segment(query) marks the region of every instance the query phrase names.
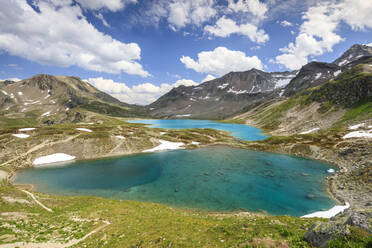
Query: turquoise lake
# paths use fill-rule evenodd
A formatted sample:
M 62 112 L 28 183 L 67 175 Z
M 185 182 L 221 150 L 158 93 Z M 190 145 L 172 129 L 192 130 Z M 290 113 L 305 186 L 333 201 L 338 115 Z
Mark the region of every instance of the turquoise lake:
M 33 168 L 20 171 L 16 176 L 13 182 L 21 184 L 34 184 L 37 191 L 54 194 L 69 195 L 92 195 L 113 198 L 156 202 L 176 207 L 217 211 L 231 211 L 235 210 L 264 211 L 273 215 L 288 215 L 299 216 L 333 207 L 336 203 L 326 194 L 325 178 L 328 174 L 329 165 L 315 161 L 291 156 L 227 147 L 210 147 L 193 150 L 181 150 L 153 153 L 146 153 L 115 158 L 76 162 L 62 166 Z
M 139 123 L 152 125 L 150 127 L 169 129 L 176 129 L 199 128 L 207 128 L 231 132 L 231 135 L 243 140 L 262 140 L 268 137 L 261 133 L 263 131 L 254 127 L 241 124 L 222 123 L 206 120 L 194 120 L 182 119 L 160 120 L 153 120 L 131 120 L 127 122 L 134 123 Z

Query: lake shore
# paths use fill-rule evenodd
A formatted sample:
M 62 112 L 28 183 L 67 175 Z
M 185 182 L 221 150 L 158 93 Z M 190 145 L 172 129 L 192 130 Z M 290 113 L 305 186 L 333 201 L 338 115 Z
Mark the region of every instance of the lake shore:
M 198 136 L 193 137 L 195 130 L 188 130 L 188 140 L 184 139 L 185 135 L 180 139 L 173 136 L 178 133 L 184 133 L 185 131 L 151 128 L 142 128 L 151 131 L 156 130 L 156 138 L 149 138 L 150 143 L 141 149 L 137 149 L 116 150 L 114 154 L 109 152 L 113 149 L 102 150 L 98 153 L 93 150 L 82 150 L 76 157 L 76 161 L 116 157 L 121 156 L 137 154 L 141 153 L 145 150 L 152 149 L 160 144 L 159 140 L 164 139 L 172 140 L 172 142 L 183 141 L 186 149 L 191 149 L 199 147 L 209 147 L 218 145 L 222 145 L 243 148 L 251 150 L 257 150 L 292 155 L 316 160 L 329 163 L 336 166 L 339 170 L 335 174 L 331 175 L 327 178 L 327 187 L 326 189 L 331 197 L 341 204 L 345 202 L 350 201 L 352 207 L 362 207 L 365 201 L 353 201 L 353 197 L 359 193 L 356 191 L 348 192 L 345 195 L 344 191 L 339 189 L 338 184 L 338 175 L 344 175 L 347 170 L 346 166 L 349 160 L 341 161 L 334 152 L 319 144 L 320 149 L 314 149 L 314 145 L 310 145 L 310 150 L 305 146 L 301 146 L 301 149 L 297 149 L 298 138 L 291 140 L 282 140 L 278 143 L 273 144 L 272 141 L 276 137 L 271 137 L 264 141 L 244 141 L 235 139 L 230 136 L 226 136 L 225 132 L 213 132 L 206 130 L 198 130 Z M 71 143 L 69 140 L 70 144 L 66 144 L 67 146 L 72 145 L 70 151 L 78 150 L 82 146 L 75 142 Z M 224 134 L 220 137 L 228 137 L 230 138 L 222 141 L 212 137 L 218 133 Z M 135 128 L 130 130 L 130 138 L 138 138 L 135 133 L 138 132 Z M 310 135 L 301 135 L 301 143 L 306 142 L 306 137 L 313 137 Z M 125 139 L 120 139 L 119 143 L 128 140 L 129 136 L 125 135 Z M 204 136 L 210 140 L 207 142 L 199 139 Z M 117 146 L 118 141 L 110 138 L 111 142 Z M 15 168 L 22 168 L 25 164 L 18 164 Z M 94 142 L 101 142 L 102 138 L 96 139 L 95 137 Z M 94 132 L 85 135 L 90 136 L 94 136 Z M 94 125 L 89 127 L 94 130 Z M 199 145 L 195 145 L 195 142 L 199 142 Z M 48 155 L 44 153 L 40 155 Z M 33 161 L 29 159 L 28 161 Z M 28 166 L 33 166 L 29 164 Z

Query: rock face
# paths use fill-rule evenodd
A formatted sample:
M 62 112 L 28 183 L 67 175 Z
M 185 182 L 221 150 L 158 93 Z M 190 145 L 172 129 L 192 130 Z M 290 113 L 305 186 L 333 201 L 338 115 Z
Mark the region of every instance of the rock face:
M 273 72 L 269 73 L 255 69 L 243 72 L 231 72 L 220 78 L 209 81 L 196 86 L 192 86 L 188 87 L 182 86 L 173 89 L 153 103 L 149 106 L 152 110 L 152 115 L 156 118 L 183 118 L 206 119 L 223 119 L 252 109 L 260 104 L 281 100 L 285 97 L 290 97 L 307 89 L 316 87 L 322 85 L 335 78 L 342 73 L 361 63 L 366 63 L 366 61 L 372 57 L 372 48 L 364 45 L 354 45 L 349 49 L 343 55 L 332 63 L 311 62 L 304 66 L 299 71 L 287 72 Z
M 333 63 L 339 66 L 344 66 L 363 57 L 364 56 L 372 56 L 372 47 L 366 45 L 362 45 L 356 44 L 349 49 L 340 57 L 336 59 Z
M 149 107 L 153 109 L 152 116 L 164 118 L 176 118 L 183 117 L 196 118 L 219 119 L 225 118 L 241 111 L 245 108 L 255 105 L 263 99 L 268 99 L 279 96 L 281 89 L 287 85 L 295 76 L 297 72 L 287 72 L 269 73 L 259 70 L 254 69 L 244 72 L 231 72 L 220 78 L 209 81 L 197 86 L 192 86 L 188 87 L 182 86 L 173 89 L 153 103 Z
M 296 77 L 289 83 L 285 89 L 284 94 L 286 96 L 291 96 L 296 94 L 296 93 L 306 89 L 318 86 L 337 76 L 338 73 L 341 72 L 341 68 L 334 64 L 316 62 L 312 62 L 302 67 Z
M 325 247 L 329 241 L 339 238 L 346 238 L 351 234 L 350 226 L 360 228 L 367 232 L 371 234 L 372 232 L 369 222 L 370 222 L 372 217 L 372 213 L 368 212 L 345 212 L 347 213 L 340 214 L 334 217 L 327 222 L 317 222 L 312 225 L 309 229 L 309 231 L 305 234 L 304 238 L 315 247 Z

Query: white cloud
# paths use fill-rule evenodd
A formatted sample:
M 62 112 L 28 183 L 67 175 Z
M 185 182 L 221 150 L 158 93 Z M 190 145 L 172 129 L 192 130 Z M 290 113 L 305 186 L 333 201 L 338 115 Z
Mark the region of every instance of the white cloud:
M 101 20 L 101 22 L 102 22 L 104 26 L 109 27 L 110 27 L 110 26 L 106 20 L 103 16 L 102 13 L 96 13 L 98 14 L 94 14 L 97 19 Z
M 3 1 L 0 11 L 0 50 L 4 50 L 10 54 L 15 56 L 19 56 L 42 64 L 66 67 L 75 65 L 88 70 L 111 73 L 119 73 L 124 72 L 130 74 L 146 77 L 150 75 L 137 61 L 141 59 L 141 48 L 135 43 L 123 43 L 111 37 L 100 32 L 91 24 L 87 20 L 83 14 L 81 8 L 77 5 L 73 5 L 71 0 L 61 1 L 40 1 L 34 2 L 39 11 L 35 11 L 25 0 Z
M 280 25 L 282 25 L 284 27 L 293 26 L 293 24 L 291 22 L 284 20 L 281 22 L 280 21 Z
M 209 73 L 215 75 L 221 76 L 229 72 L 234 71 L 245 71 L 254 68 L 258 69 L 262 69 L 263 66 L 261 60 L 256 56 L 249 57 L 243 52 L 230 50 L 225 47 L 218 47 L 211 51 L 204 51 L 199 53 L 197 61 L 187 56 L 181 56 L 180 60 L 187 68 L 195 70 L 196 72 L 205 73 Z
M 296 39 L 295 43 L 289 43 L 288 46 L 279 50 L 284 53 L 276 57 L 276 62 L 282 64 L 291 70 L 298 69 L 303 65 L 308 63 L 308 57 L 321 55 L 325 52 L 331 52 L 334 46 L 345 39 L 336 33 L 338 25 L 343 21 L 350 26 L 354 30 L 363 30 L 367 28 L 372 28 L 372 18 L 370 18 L 370 14 L 372 11 L 372 1 L 358 0 L 344 0 L 337 3 L 331 2 L 325 3 L 321 3 L 315 6 L 309 8 L 302 18 L 305 20 L 300 27 L 300 31 Z
M 263 19 L 265 16 L 266 11 L 267 13 L 267 5 L 264 3 L 262 3 L 258 0 L 238 0 L 236 3 L 235 0 L 228 0 L 228 9 L 233 11 L 236 12 L 249 12 L 255 16 L 256 18 Z
M 124 8 L 126 4 L 133 3 L 137 3 L 137 0 L 74 0 L 77 2 L 84 8 L 89 9 L 96 10 L 104 8 L 106 8 L 111 11 L 116 11 L 120 10 Z
M 169 4 L 168 15 L 167 19 L 172 28 L 173 26 L 175 31 L 176 30 L 184 27 L 188 24 L 193 24 L 198 26 L 211 18 L 216 15 L 216 11 L 213 6 L 215 2 L 212 0 L 176 0 Z
M 146 105 L 152 103 L 161 96 L 170 91 L 172 88 L 180 86 L 180 85 L 191 86 L 197 85 L 197 83 L 191 80 L 183 79 L 178 80 L 172 84 L 166 84 L 164 83 L 159 86 L 154 85 L 150 83 L 145 83 L 129 87 L 124 83 L 116 82 L 110 79 L 105 79 L 101 77 L 96 78 L 90 78 L 85 80 L 100 90 L 107 93 L 120 100 L 127 103 L 134 104 Z
M 202 83 L 205 82 L 210 81 L 216 79 L 216 77 L 212 75 L 208 74 L 202 81 Z
M 226 18 L 227 17 L 223 16 L 216 23 L 216 25 L 212 26 L 209 25 L 205 26 L 204 31 L 219 37 L 227 37 L 231 35 L 232 34 L 238 34 L 243 35 L 248 37 L 251 41 L 259 43 L 263 43 L 269 40 L 269 36 L 266 34 L 264 30 L 256 28 L 258 27 L 250 23 L 248 23 L 239 25 L 238 26 L 234 20 Z
M 19 78 L 7 78 L 5 79 L 0 79 L 0 81 L 3 81 L 8 80 L 17 82 L 23 80 Z

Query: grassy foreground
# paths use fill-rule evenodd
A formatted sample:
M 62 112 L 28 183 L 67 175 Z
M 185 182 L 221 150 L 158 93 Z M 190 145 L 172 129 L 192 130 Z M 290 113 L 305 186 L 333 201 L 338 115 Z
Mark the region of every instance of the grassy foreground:
M 108 220 L 111 224 L 79 243 L 76 247 L 231 247 L 309 247 L 302 237 L 313 220 L 303 219 L 286 216 L 280 217 L 273 217 L 256 214 L 224 214 L 177 209 L 153 203 L 115 200 L 92 197 L 76 197 L 54 196 L 36 193 L 36 197 L 54 212 L 48 212 L 35 203 L 26 194 L 7 183 L 3 183 L 0 188 L 0 211 L 1 215 L 0 234 L 0 244 L 6 243 L 25 242 L 58 242 L 63 243 L 69 240 L 81 238 L 87 233 L 102 224 L 101 220 Z

